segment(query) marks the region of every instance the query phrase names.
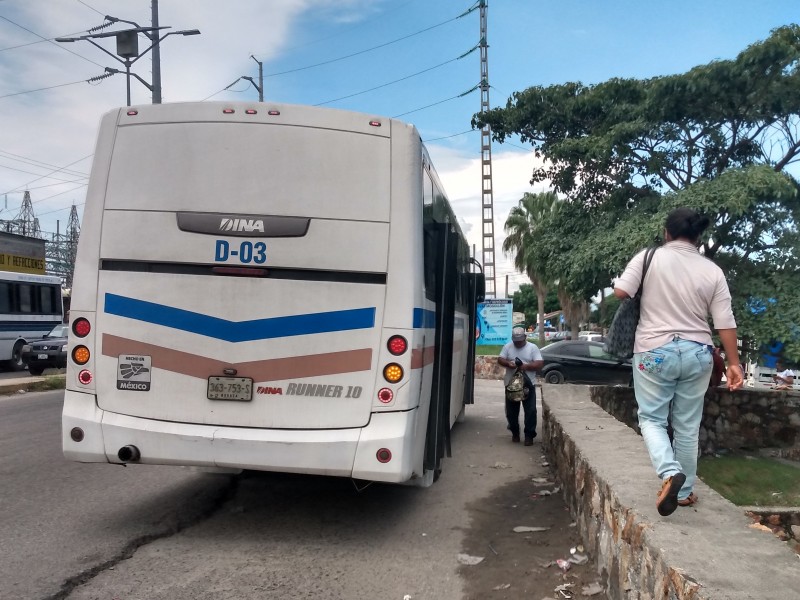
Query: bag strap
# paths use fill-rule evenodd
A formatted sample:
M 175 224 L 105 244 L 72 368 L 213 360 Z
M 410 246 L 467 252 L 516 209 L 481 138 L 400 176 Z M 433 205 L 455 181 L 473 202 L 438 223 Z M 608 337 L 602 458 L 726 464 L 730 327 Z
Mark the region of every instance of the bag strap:
M 636 295 L 641 296 L 643 289 L 643 283 L 652 259 L 657 247 L 649 247 L 646 252 L 644 259 L 644 263 L 642 275 L 640 285 L 637 291 Z

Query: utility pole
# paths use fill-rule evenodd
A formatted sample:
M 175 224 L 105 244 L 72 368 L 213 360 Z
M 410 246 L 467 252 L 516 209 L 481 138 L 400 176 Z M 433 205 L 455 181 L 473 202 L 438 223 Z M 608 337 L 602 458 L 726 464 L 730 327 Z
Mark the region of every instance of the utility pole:
M 263 87 L 263 63 L 257 60 L 254 55 L 251 55 L 251 58 L 258 64 L 259 68 L 259 85 L 255 87 L 257 87 L 259 94 L 259 102 L 264 102 Z
M 153 47 L 152 54 L 152 104 L 162 104 L 161 86 L 160 51 L 160 41 L 158 38 Z M 158 0 L 151 0 L 152 21 L 151 25 L 154 31 L 159 32 L 159 19 Z
M 153 93 L 153 103 L 161 103 L 160 53 L 158 65 L 153 67 L 154 81 L 158 87 L 150 84 L 137 74 L 131 71 L 131 66 L 151 50 L 158 49 L 160 42 L 170 35 L 180 35 L 184 36 L 199 35 L 200 31 L 196 29 L 171 32 L 161 35 L 159 31 L 170 27 L 147 28 L 141 27 L 134 22 L 106 15 L 105 20 L 112 23 L 127 23 L 134 26 L 134 28 L 112 32 L 74 37 L 55 38 L 56 42 L 63 43 L 81 41 L 87 41 L 125 66 L 127 97 L 127 105 L 131 106 L 130 79 L 132 75 Z M 116 56 L 93 40 L 97 39 L 115 37 L 117 44 Z M 146 49 L 140 53 L 138 49 L 138 33 L 142 33 L 153 43 Z M 121 72 L 116 69 L 106 67 L 105 71 L 109 74 L 116 74 Z M 154 2 L 154 10 L 157 11 L 157 2 Z
M 484 125 L 481 131 L 482 181 L 483 242 L 482 255 L 486 288 L 486 296 L 496 298 L 495 259 L 494 232 L 492 168 L 491 149 L 491 131 L 489 125 Z M 481 97 L 481 113 L 490 110 L 489 99 L 487 24 L 487 0 L 480 0 L 480 61 L 481 77 L 480 81 Z

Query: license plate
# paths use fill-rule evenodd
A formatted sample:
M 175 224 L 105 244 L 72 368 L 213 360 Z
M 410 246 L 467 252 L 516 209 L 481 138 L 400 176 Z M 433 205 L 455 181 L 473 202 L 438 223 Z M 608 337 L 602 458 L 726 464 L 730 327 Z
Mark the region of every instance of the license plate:
M 229 377 L 208 377 L 207 395 L 208 399 L 215 400 L 252 401 L 252 396 L 253 381 L 251 378 Z
M 47 354 L 38 354 L 38 356 L 37 356 L 39 360 L 45 360 L 49 358 Z

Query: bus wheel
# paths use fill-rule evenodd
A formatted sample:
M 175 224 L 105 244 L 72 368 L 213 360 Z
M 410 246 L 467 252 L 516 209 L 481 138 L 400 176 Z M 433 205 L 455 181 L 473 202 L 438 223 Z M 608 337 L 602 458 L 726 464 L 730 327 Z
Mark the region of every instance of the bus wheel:
M 22 359 L 22 353 L 23 343 L 22 341 L 18 341 L 13 348 L 10 360 L 6 361 L 7 368 L 11 371 L 20 371 L 25 369 L 26 365 Z

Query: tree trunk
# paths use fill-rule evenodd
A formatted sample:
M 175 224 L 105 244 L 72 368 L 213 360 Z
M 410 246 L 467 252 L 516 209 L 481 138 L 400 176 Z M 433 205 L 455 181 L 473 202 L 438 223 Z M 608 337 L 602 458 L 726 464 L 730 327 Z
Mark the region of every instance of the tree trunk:
M 545 344 L 544 327 L 544 309 L 547 290 L 545 289 L 537 289 L 538 313 L 539 348 Z

